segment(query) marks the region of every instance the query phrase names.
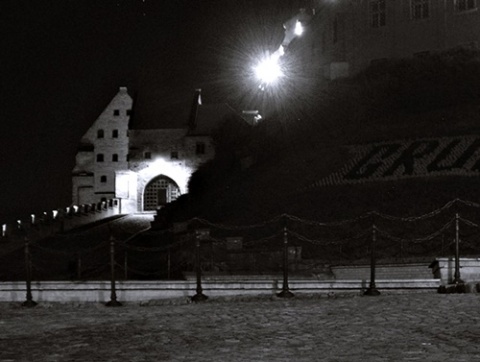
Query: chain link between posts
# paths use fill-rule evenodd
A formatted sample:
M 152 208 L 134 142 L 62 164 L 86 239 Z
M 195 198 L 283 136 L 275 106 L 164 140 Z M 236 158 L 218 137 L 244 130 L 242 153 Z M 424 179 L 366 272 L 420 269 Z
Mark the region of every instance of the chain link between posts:
M 456 220 L 469 227 L 474 228 L 477 232 L 480 227 L 478 223 L 463 217 L 452 218 L 447 222 L 430 234 L 421 236 L 401 237 L 392 233 L 382 226 L 374 225 L 373 220 L 382 219 L 397 222 L 408 222 L 425 221 L 441 214 L 455 206 L 461 205 L 478 209 L 480 204 L 455 198 L 441 207 L 423 215 L 407 217 L 399 217 L 377 212 L 369 212 L 354 218 L 331 222 L 321 222 L 310 220 L 287 214 L 282 214 L 260 223 L 245 225 L 230 225 L 212 222 L 201 218 L 194 218 L 184 222 L 188 225 L 197 225 L 213 229 L 211 233 L 202 240 L 210 243 L 214 246 L 226 246 L 228 237 L 219 237 L 215 235 L 216 231 L 224 231 L 238 232 L 264 228 L 270 229 L 277 223 L 276 231 L 267 236 L 259 237 L 248 240 L 242 240 L 242 246 L 249 247 L 263 245 L 276 240 L 280 245 L 282 241 L 283 229 L 288 230 L 288 234 L 294 240 L 318 247 L 347 245 L 351 247 L 355 246 L 354 242 L 368 239 L 371 234 L 373 225 L 379 237 L 403 244 L 407 243 L 418 244 L 424 243 L 446 235 Z M 192 244 L 195 238 L 192 233 L 183 234 L 183 238 L 167 245 L 150 247 L 133 245 L 132 240 L 137 236 L 147 231 L 153 236 L 174 235 L 173 228 L 162 230 L 152 230 L 148 227 L 122 241 L 116 241 L 116 247 L 122 249 L 125 254 L 130 251 L 141 253 L 158 253 L 182 250 L 188 244 Z M 80 255 L 85 259 L 87 254 L 95 255 L 99 250 L 108 246 L 109 241 L 105 240 L 92 247 L 77 249 L 71 251 L 55 249 L 40 241 L 30 243 L 31 250 L 63 256 L 68 255 Z M 147 272 L 125 265 L 117 264 L 117 267 L 136 274 L 148 276 L 161 275 L 163 272 Z M 293 230 L 298 227 L 321 227 L 317 231 L 315 237 L 308 236 L 303 232 Z M 339 233 L 338 227 L 344 227 L 344 231 L 356 232 L 352 236 L 332 238 L 330 234 Z M 472 240 L 465 240 L 475 235 L 472 233 L 462 239 L 463 244 L 473 249 L 478 247 Z M 40 266 L 33 260 L 32 265 L 36 271 L 46 272 L 45 267 Z M 324 229 L 331 227 L 331 232 L 319 237 Z M 373 224 L 368 226 L 364 222 L 371 219 Z M 80 235 L 74 235 L 74 239 L 85 239 Z M 60 235 L 61 238 L 68 238 L 68 235 Z M 102 266 L 96 269 L 97 271 L 106 268 Z M 141 260 L 138 254 L 134 259 Z M 251 232 L 249 236 L 254 236 L 255 232 Z M 7 257 L 8 253 L 0 257 Z M 101 261 L 101 256 L 96 261 Z

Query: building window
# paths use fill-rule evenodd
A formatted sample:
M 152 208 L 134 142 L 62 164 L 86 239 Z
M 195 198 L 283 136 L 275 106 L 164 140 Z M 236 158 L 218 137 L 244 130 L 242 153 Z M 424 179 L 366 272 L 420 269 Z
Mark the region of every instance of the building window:
M 112 138 L 118 138 L 119 133 L 117 129 L 113 130 L 112 131 Z
M 97 154 L 96 157 L 96 161 L 99 162 L 104 162 L 104 155 L 102 154 Z
M 466 11 L 473 10 L 477 8 L 476 0 L 456 0 L 455 3 L 455 5 L 456 11 L 461 12 Z
M 129 162 L 130 160 L 130 154 L 127 154 L 126 157 L 126 161 Z
M 144 154 L 144 158 L 147 159 L 151 159 L 151 152 L 145 152 Z
M 374 28 L 378 28 L 386 25 L 386 0 L 371 0 L 370 3 L 371 26 L 372 27 Z
M 171 151 L 171 155 L 170 158 L 173 159 L 178 159 L 178 152 L 176 151 Z
M 118 154 L 113 154 L 112 157 L 112 162 L 118 162 Z
M 97 138 L 104 138 L 104 131 L 103 129 L 99 129 L 98 131 L 97 129 Z
M 477 9 L 477 0 L 457 0 L 456 3 L 456 7 L 457 11 L 464 11 L 473 10 Z
M 427 19 L 430 15 L 430 10 L 429 6 L 430 0 L 411 0 L 411 18 L 414 20 Z
M 201 142 L 198 142 L 196 145 L 196 154 L 198 155 L 205 154 L 205 143 Z
M 115 116 L 119 116 L 120 114 L 120 110 L 119 109 L 115 109 L 113 112 L 114 117 Z
M 107 176 L 101 176 L 100 181 L 102 183 L 106 183 L 107 181 Z
M 127 109 L 126 111 L 126 115 L 129 116 L 130 116 L 132 112 L 131 109 Z

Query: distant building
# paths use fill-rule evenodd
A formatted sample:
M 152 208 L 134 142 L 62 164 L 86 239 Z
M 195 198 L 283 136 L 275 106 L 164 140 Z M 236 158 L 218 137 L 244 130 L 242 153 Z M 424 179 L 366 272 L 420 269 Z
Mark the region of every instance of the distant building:
M 364 69 L 370 64 L 388 59 L 421 56 L 431 53 L 453 49 L 459 47 L 478 48 L 480 41 L 480 0 L 314 0 L 315 14 L 310 23 L 306 32 L 291 46 L 298 48 L 302 64 L 306 67 L 312 67 L 329 80 L 354 74 Z
M 190 175 L 203 163 L 214 157 L 214 147 L 211 134 L 226 118 L 237 117 L 234 111 L 227 104 L 201 105 L 201 90 L 196 90 L 192 107 L 184 107 L 177 113 L 158 114 L 158 120 L 144 128 L 132 121 L 133 101 L 126 88 L 122 86 L 116 95 L 81 139 L 76 158 L 76 163 L 72 173 L 72 202 L 77 205 L 93 203 L 112 198 L 120 199 L 121 213 L 155 210 L 177 198 L 188 191 L 187 186 Z

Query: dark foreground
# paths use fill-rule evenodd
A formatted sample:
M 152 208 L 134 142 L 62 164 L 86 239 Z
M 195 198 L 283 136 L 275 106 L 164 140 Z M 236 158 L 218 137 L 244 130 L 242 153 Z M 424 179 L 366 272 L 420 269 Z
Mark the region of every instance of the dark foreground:
M 189 304 L 183 301 L 153 305 L 126 304 L 117 308 L 107 308 L 103 305 L 41 304 L 31 309 L 25 309 L 16 304 L 0 304 L 0 361 L 268 361 L 480 361 L 480 296 L 476 294 L 453 294 L 418 293 L 397 295 L 382 295 L 377 297 L 347 296 L 298 297 L 294 299 L 261 298 L 246 300 L 210 300 L 201 304 Z

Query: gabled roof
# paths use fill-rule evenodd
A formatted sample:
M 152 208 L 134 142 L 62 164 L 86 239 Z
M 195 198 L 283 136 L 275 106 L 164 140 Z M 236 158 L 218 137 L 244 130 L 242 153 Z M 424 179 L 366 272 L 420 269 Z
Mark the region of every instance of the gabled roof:
M 226 119 L 235 117 L 239 119 L 239 115 L 228 104 L 222 103 L 220 104 L 213 104 L 199 105 L 196 118 L 196 126 L 190 129 L 188 134 L 192 136 L 197 135 L 208 135 L 213 133 L 215 129 L 219 127 Z
M 227 103 L 207 104 L 196 104 L 197 109 L 195 121 L 196 126 L 191 128 L 188 126 L 191 122 L 193 102 L 198 102 L 198 99 L 190 99 L 189 101 L 183 100 L 166 105 L 160 105 L 160 102 L 153 104 L 148 104 L 134 100 L 133 110 L 129 125 L 131 130 L 166 129 L 189 129 L 189 135 L 209 135 L 228 118 L 233 117 L 240 118 L 240 115 L 231 107 Z

